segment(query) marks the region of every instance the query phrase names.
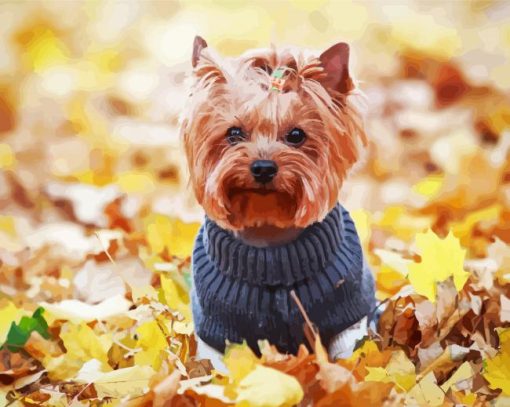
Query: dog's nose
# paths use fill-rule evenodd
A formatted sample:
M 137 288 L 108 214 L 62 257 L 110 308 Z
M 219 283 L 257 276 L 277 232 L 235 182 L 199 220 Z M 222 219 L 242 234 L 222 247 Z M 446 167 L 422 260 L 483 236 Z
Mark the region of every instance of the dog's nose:
M 250 169 L 253 176 L 256 182 L 263 184 L 269 183 L 274 177 L 277 174 L 278 168 L 277 164 L 271 160 L 256 160 L 251 164 Z

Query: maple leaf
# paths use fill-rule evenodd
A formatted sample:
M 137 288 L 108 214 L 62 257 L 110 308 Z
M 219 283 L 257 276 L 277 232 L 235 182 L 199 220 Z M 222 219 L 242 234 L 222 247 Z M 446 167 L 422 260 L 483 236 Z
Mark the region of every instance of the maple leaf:
M 165 335 L 157 321 L 153 320 L 144 323 L 135 330 L 138 336 L 136 347 L 141 349 L 135 355 L 135 364 L 140 365 L 147 365 L 151 366 L 156 370 L 160 369 L 164 353 L 168 347 L 168 343 Z
M 183 257 L 190 256 L 195 238 L 199 227 L 198 223 L 185 223 L 178 219 L 171 218 L 160 214 L 151 214 L 144 220 L 147 233 L 147 240 L 152 253 L 157 255 L 167 249 L 171 255 Z
M 470 274 L 464 270 L 464 260 L 466 250 L 461 248 L 459 241 L 451 231 L 445 239 L 440 239 L 430 228 L 427 232 L 416 235 L 415 242 L 421 257 L 421 262 L 410 264 L 408 277 L 416 292 L 427 297 L 432 302 L 436 302 L 437 284 L 446 280 L 451 277 L 458 291 L 462 289 Z
M 84 363 L 92 359 L 96 359 L 101 362 L 101 366 L 104 371 L 112 370 L 108 363 L 108 352 L 112 345 L 111 334 L 98 335 L 85 323 L 78 324 L 66 323 L 62 328 L 60 335 L 67 352 L 65 354 L 55 358 L 49 355 L 44 358 L 43 364 L 50 373 L 51 377 L 62 380 L 68 380 L 76 374 Z
M 484 371 L 483 375 L 493 389 L 501 389 L 504 395 L 510 396 L 510 329 L 506 329 L 499 332 L 500 348 L 498 353 L 495 357 L 484 360 Z

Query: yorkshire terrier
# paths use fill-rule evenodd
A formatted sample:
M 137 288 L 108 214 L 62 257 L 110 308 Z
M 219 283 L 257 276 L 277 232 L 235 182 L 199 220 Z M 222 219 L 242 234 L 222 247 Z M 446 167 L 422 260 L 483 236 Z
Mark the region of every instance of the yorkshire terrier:
M 267 339 L 282 352 L 296 353 L 301 344 L 308 346 L 303 328 L 305 313 L 316 327 L 332 358 L 344 357 L 352 352 L 355 341 L 366 334 L 367 318 L 375 307 L 373 278 L 365 262 L 354 224 L 347 211 L 338 202 L 339 191 L 349 171 L 358 160 L 367 142 L 360 115 L 349 98 L 357 93 L 349 71 L 349 46 L 345 43 L 337 43 L 320 54 L 291 48 L 279 50 L 275 48 L 251 50 L 237 58 L 222 58 L 200 37 L 195 37 L 192 60 L 193 71 L 191 91 L 182 119 L 181 128 L 193 191 L 206 216 L 196 240 L 192 258 L 193 277 L 192 306 L 198 344 L 197 356 L 209 358 L 218 367 L 220 353 L 224 351 L 226 342 L 245 342 L 258 354 L 258 340 Z

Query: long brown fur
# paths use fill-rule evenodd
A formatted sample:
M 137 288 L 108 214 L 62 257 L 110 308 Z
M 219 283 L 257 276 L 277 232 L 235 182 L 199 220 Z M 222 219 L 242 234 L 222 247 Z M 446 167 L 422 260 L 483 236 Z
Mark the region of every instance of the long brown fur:
M 209 217 L 225 229 L 236 230 L 264 225 L 272 225 L 280 228 L 305 227 L 324 218 L 337 202 L 339 191 L 351 167 L 355 164 L 366 141 L 359 114 L 349 101 L 349 94 L 342 94 L 323 86 L 325 72 L 317 55 L 294 49 L 278 50 L 274 48 L 253 50 L 233 59 L 222 58 L 209 48 L 202 49 L 194 69 L 192 89 L 182 121 L 182 131 L 192 184 L 197 199 Z M 257 159 L 270 159 L 277 163 L 279 170 L 273 181 L 263 188 L 255 182 L 250 172 L 250 164 Z M 307 136 L 305 143 L 297 148 L 283 143 L 283 136 L 296 127 L 303 129 Z M 271 90 L 271 71 L 281 66 L 286 67 L 285 87 L 282 93 Z M 228 129 L 234 126 L 242 128 L 247 136 L 247 140 L 231 146 L 225 136 Z

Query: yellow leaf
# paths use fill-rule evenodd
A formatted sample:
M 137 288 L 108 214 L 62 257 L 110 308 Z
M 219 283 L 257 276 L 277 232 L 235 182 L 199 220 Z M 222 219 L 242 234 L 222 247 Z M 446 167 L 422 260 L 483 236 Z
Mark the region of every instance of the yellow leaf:
M 153 254 L 157 254 L 163 252 L 166 247 L 171 255 L 182 257 L 186 257 L 190 255 L 193 247 L 194 241 L 200 225 L 197 223 L 185 223 L 180 220 L 172 218 L 159 214 L 151 214 L 145 220 L 146 233 L 148 244 Z
M 259 360 L 250 348 L 249 348 L 245 342 L 242 344 L 229 344 L 226 349 L 223 361 L 229 372 L 228 381 L 230 382 L 225 386 L 224 395 L 232 399 L 235 399 L 237 395 L 237 387 L 242 380 L 252 371 L 254 370 L 257 365 L 261 364 L 261 360 Z
M 356 371 L 356 373 L 362 377 L 365 377 L 368 372 L 366 369 L 369 367 L 383 367 L 387 365 L 392 355 L 390 351 L 388 350 L 381 352 L 377 344 L 372 340 L 365 340 L 361 346 L 355 350 L 349 358 L 338 361 L 336 362 L 352 371 Z
M 499 331 L 500 349 L 497 355 L 490 359 L 484 360 L 484 371 L 483 375 L 489 383 L 489 387 L 493 389 L 501 389 L 503 394 L 510 397 L 510 328 Z
M 477 399 L 477 394 L 475 393 L 469 393 L 465 394 L 462 392 L 458 392 L 454 393 L 455 397 L 459 399 L 459 400 L 462 404 L 470 407 L 474 405 Z
M 97 335 L 89 326 L 84 323 L 79 325 L 68 323 L 63 325 L 60 337 L 63 342 L 67 352 L 65 354 L 55 357 L 50 354 L 45 356 L 42 362 L 52 380 L 69 380 L 73 378 L 80 369 L 84 363 L 92 359 L 97 359 L 101 364 L 102 371 L 109 371 L 111 368 L 108 363 L 108 352 L 112 345 L 112 341 L 110 335 Z
M 400 391 L 407 391 L 415 385 L 416 379 L 415 366 L 407 357 L 403 351 L 395 351 L 392 355 L 388 363 L 385 368 L 379 367 L 366 367 L 369 373 L 365 377 L 365 381 L 373 381 L 385 383 L 395 383 Z
M 229 376 L 234 383 L 238 383 L 247 375 L 259 364 L 261 363 L 260 361 L 246 343 L 241 344 L 232 344 L 227 347 L 223 361 L 229 372 Z
M 149 172 L 133 171 L 122 173 L 117 176 L 116 183 L 120 188 L 123 192 L 130 193 L 144 193 L 146 194 L 154 191 L 155 187 L 155 181 L 153 176 Z
M 0 323 L 0 347 L 5 342 L 6 338 L 11 326 L 12 322 L 18 323 L 21 318 L 25 313 L 24 311 L 17 308 L 12 302 L 8 301 L 7 303 L 0 303 L 0 316 L 1 314 Z
M 487 124 L 494 134 L 501 134 L 506 130 L 510 128 L 510 105 L 502 103 L 497 106 L 492 106 L 489 116 L 486 121 Z
M 134 397 L 140 396 L 147 392 L 149 387 L 149 381 L 156 373 L 150 366 L 140 366 L 136 365 L 132 367 L 123 368 L 108 372 L 101 371 L 100 361 L 93 359 L 83 365 L 74 381 L 86 384 L 93 383 L 98 396 L 101 400 L 106 397 L 122 398 L 127 396 Z
M 412 188 L 413 191 L 425 197 L 430 199 L 437 195 L 441 188 L 444 180 L 444 176 L 437 174 L 433 174 L 424 178 L 414 185 Z
M 25 245 L 22 239 L 18 235 L 18 231 L 16 225 L 19 218 L 17 218 L 10 216 L 4 216 L 0 215 L 0 248 L 4 249 L 10 252 L 17 252 L 23 249 Z
M 416 292 L 427 297 L 432 302 L 436 302 L 436 284 L 444 281 L 452 277 L 457 290 L 461 290 L 467 280 L 469 273 L 465 271 L 463 267 L 465 255 L 465 249 L 462 249 L 458 240 L 451 231 L 445 239 L 440 239 L 433 231 L 429 230 L 425 233 L 421 233 L 416 236 L 416 245 L 421 258 L 421 262 L 410 264 L 408 277 Z
M 407 397 L 412 399 L 416 402 L 421 406 L 442 406 L 444 399 L 444 393 L 438 385 L 435 377 L 433 371 L 427 375 L 408 392 Z M 415 403 L 409 402 L 405 405 L 415 405 Z
M 98 71 L 106 73 L 109 73 L 117 71 L 120 68 L 122 61 L 120 54 L 117 49 L 107 48 L 99 51 L 93 50 L 86 55 L 85 54 L 85 58 L 97 67 Z
M 370 223 L 371 225 L 371 215 L 369 212 L 362 209 L 358 209 L 350 212 L 350 214 L 355 224 L 361 244 L 366 247 L 369 243 L 371 232 Z
M 184 317 L 186 321 L 192 321 L 191 311 L 189 305 L 189 294 L 187 288 L 183 286 L 184 282 L 178 283 L 175 281 L 180 275 L 173 279 L 170 273 L 160 273 L 161 288 L 166 304 L 172 309 L 180 312 Z
M 502 206 L 500 204 L 496 204 L 470 213 L 460 222 L 457 222 L 451 225 L 451 229 L 455 235 L 460 237 L 461 243 L 467 245 L 472 237 L 471 233 L 475 225 L 480 222 L 488 222 L 497 223 L 500 216 L 502 210 Z
M 429 216 L 413 216 L 408 213 L 408 209 L 400 206 L 392 206 L 385 208 L 381 218 L 375 223 L 393 234 L 392 235 L 405 241 L 411 240 L 416 234 L 431 226 L 432 222 L 432 218 Z
M 383 300 L 391 297 L 399 291 L 404 285 L 408 284 L 407 277 L 409 264 L 413 261 L 403 258 L 399 253 L 381 249 L 375 249 L 374 252 L 381 260 L 382 264 L 376 275 L 376 286 L 377 290 L 376 295 L 379 300 Z
M 138 338 L 136 347 L 142 349 L 135 354 L 135 365 L 148 365 L 153 367 L 156 371 L 160 369 L 165 352 L 168 347 L 168 343 L 166 337 L 158 323 L 155 320 L 146 322 L 139 326 L 136 331 Z
M 78 360 L 68 356 L 69 355 L 64 354 L 57 357 L 48 356 L 43 359 L 42 363 L 47 371 L 48 371 L 48 375 L 51 380 L 69 380 L 74 377 L 79 370 L 83 364 L 83 361 Z
M 358 363 L 361 358 L 366 359 L 370 355 L 379 355 L 380 351 L 376 343 L 372 340 L 367 340 L 358 348 L 357 348 L 349 358 L 344 360 L 354 364 Z
M 297 379 L 291 376 L 274 369 L 259 365 L 241 381 L 239 385 L 237 401 L 237 405 L 242 407 L 255 406 L 273 407 L 282 406 L 292 406 L 297 404 L 302 400 L 304 393 Z
M 68 52 L 63 42 L 57 37 L 52 29 L 42 24 L 38 24 L 30 30 L 20 35 L 20 41 L 25 46 L 23 56 L 27 65 L 36 72 L 40 72 L 50 67 L 68 62 Z
M 103 371 L 111 370 L 108 361 L 108 352 L 113 343 L 110 334 L 99 335 L 94 332 L 94 330 L 84 323 L 78 325 L 70 323 L 68 323 L 63 326 L 60 336 L 67 351 L 67 356 L 79 361 L 85 362 L 91 359 L 98 359 L 102 364 Z
M 376 275 L 376 298 L 381 301 L 387 299 L 385 298 L 390 298 L 398 292 L 399 292 L 402 287 L 408 284 L 408 280 L 399 273 L 392 268 L 385 265 L 382 265 Z
M 13 167 L 16 161 L 14 153 L 11 148 L 8 144 L 0 143 L 0 169 L 8 169 Z
M 474 376 L 474 372 L 469 362 L 464 362 L 447 381 L 440 386 L 443 391 L 446 392 L 452 387 L 456 390 L 461 390 L 456 388 L 457 383 L 470 379 Z

